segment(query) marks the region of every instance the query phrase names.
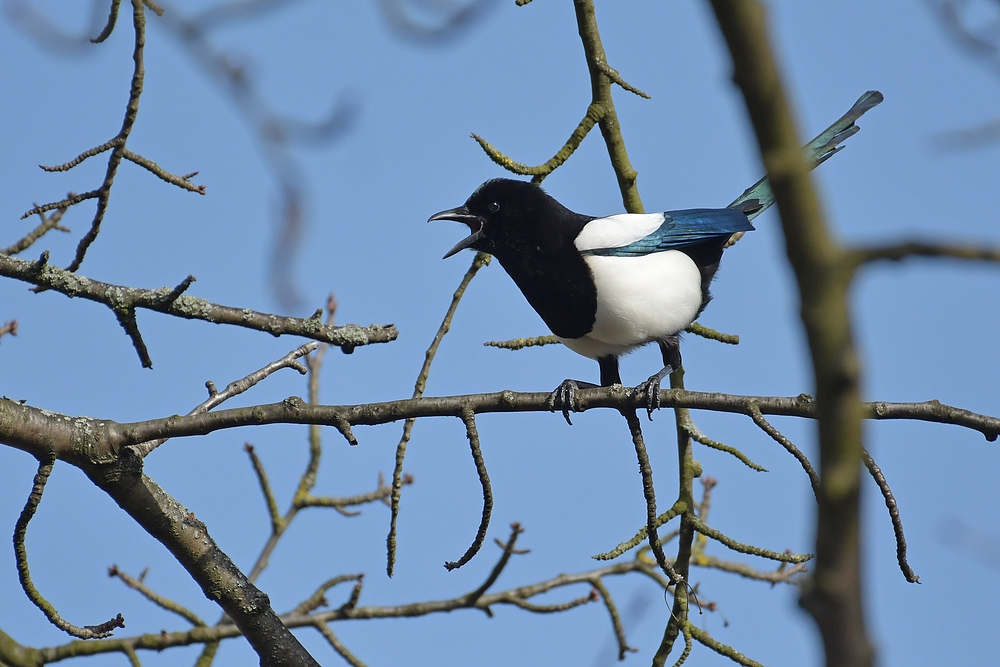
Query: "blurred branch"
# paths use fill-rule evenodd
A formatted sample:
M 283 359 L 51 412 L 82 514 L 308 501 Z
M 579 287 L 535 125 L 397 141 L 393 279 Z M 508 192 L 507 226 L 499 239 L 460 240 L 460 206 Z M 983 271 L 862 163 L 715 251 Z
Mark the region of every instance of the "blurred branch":
M 17 320 L 12 320 L 4 322 L 0 329 L 0 337 L 1 339 L 4 335 L 17 336 L 18 326 Z
M 874 650 L 868 638 L 862 602 L 859 522 L 862 445 L 861 422 L 867 412 L 860 399 L 860 365 L 853 341 L 852 322 L 847 293 L 852 273 L 844 269 L 845 255 L 828 229 L 819 200 L 808 177 L 810 166 L 802 153 L 793 114 L 772 52 L 764 7 L 755 0 L 712 0 L 713 10 L 732 57 L 735 82 L 743 95 L 780 217 L 788 259 L 796 277 L 802 322 L 809 344 L 816 386 L 820 460 L 815 570 L 799 601 L 812 615 L 822 637 L 828 667 L 868 667 L 874 662 Z M 738 661 L 742 656 L 722 653 Z
M 1000 76 L 1000 4 L 993 2 L 969 2 L 965 0 L 925 0 L 954 42 L 969 55 L 986 65 L 995 75 Z M 974 148 L 990 144 L 1000 140 L 1000 119 L 994 119 L 976 127 L 939 134 L 935 141 L 939 148 L 952 150 Z
M 254 17 L 291 4 L 291 0 L 249 0 L 245 2 L 222 3 L 190 17 L 184 15 L 179 6 L 166 5 L 161 25 L 181 44 L 206 73 L 220 83 L 255 136 L 262 153 L 264 165 L 273 174 L 280 203 L 280 216 L 270 267 L 274 294 L 283 308 L 290 309 L 297 307 L 301 301 L 293 274 L 295 257 L 305 225 L 306 189 L 304 171 L 291 149 L 293 144 L 300 143 L 316 146 L 336 140 L 346 135 L 356 120 L 359 110 L 358 104 L 346 95 L 335 101 L 321 120 L 312 123 L 281 116 L 263 96 L 250 71 L 233 57 L 215 46 L 206 31 L 231 22 Z
M 195 278 L 190 277 L 175 288 L 166 287 L 150 290 L 114 285 L 95 281 L 48 264 L 47 255 L 35 262 L 0 255 L 0 276 L 12 278 L 73 297 L 78 297 L 104 304 L 116 312 L 146 309 L 187 319 L 195 319 L 220 324 L 228 324 L 266 332 L 275 336 L 297 335 L 339 346 L 346 353 L 351 353 L 356 346 L 393 341 L 399 334 L 393 325 L 372 325 L 368 327 L 353 325 L 334 327 L 325 325 L 317 314 L 309 318 L 285 317 L 211 303 L 203 299 L 181 295 Z
M 902 243 L 879 246 L 864 247 L 846 251 L 849 262 L 855 267 L 868 263 L 883 260 L 899 261 L 913 257 L 928 257 L 947 258 L 976 261 L 1000 262 L 1000 248 L 983 247 L 974 245 L 911 241 Z
M 496 0 L 468 0 L 464 3 L 451 0 L 379 0 L 379 6 L 389 27 L 401 37 L 415 41 L 430 44 L 440 43 L 455 38 L 499 4 Z

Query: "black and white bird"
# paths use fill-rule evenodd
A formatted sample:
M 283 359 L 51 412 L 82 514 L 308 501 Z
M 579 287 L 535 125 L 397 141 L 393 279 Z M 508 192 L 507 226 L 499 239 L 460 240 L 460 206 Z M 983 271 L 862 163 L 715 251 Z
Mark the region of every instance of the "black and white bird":
M 601 385 L 621 384 L 618 362 L 619 357 L 654 341 L 660 346 L 664 368 L 638 387 L 645 395 L 649 414 L 659 406 L 660 381 L 682 365 L 678 334 L 696 319 L 711 299 L 709 288 L 719 266 L 725 244 L 733 234 L 754 230 L 748 216 L 764 207 L 757 199 L 745 200 L 732 208 L 683 210 L 649 214 L 622 214 L 605 217 L 586 216 L 567 209 L 536 184 L 508 179 L 493 179 L 482 184 L 462 206 L 437 213 L 430 220 L 451 220 L 467 224 L 472 233 L 452 248 L 445 259 L 468 247 L 494 255 L 545 323 L 567 348 L 599 362 Z M 567 420 L 575 407 L 574 391 L 594 384 L 567 379 L 550 395 L 549 409 L 561 408 Z
M 678 334 L 698 317 L 711 298 L 709 290 L 727 241 L 735 233 L 753 230 L 750 220 L 776 201 L 767 179 L 763 177 L 727 208 L 682 210 L 650 214 L 622 214 L 599 218 L 571 212 L 533 183 L 498 178 L 482 184 L 462 206 L 435 214 L 429 220 L 452 220 L 467 224 L 472 233 L 449 251 L 446 258 L 467 247 L 494 255 L 553 333 L 570 349 L 599 363 L 602 386 L 621 384 L 617 358 L 654 341 L 661 349 L 664 368 L 639 386 L 645 394 L 649 414 L 659 406 L 659 389 L 662 379 L 681 366 Z M 884 100 L 880 91 L 867 91 L 852 108 L 802 149 L 810 170 L 843 149 L 842 143 L 859 131 L 855 121 Z M 549 397 L 550 410 L 560 406 L 568 422 L 576 389 L 596 385 L 567 379 Z

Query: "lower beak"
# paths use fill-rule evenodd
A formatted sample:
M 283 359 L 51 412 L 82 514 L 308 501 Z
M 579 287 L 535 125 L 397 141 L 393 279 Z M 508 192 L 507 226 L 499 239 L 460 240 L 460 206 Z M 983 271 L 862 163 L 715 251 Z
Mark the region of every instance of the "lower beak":
M 482 238 L 483 232 L 484 220 L 479 216 L 470 213 L 467 207 L 463 206 L 439 212 L 428 219 L 428 222 L 439 220 L 449 220 L 464 223 L 469 227 L 472 233 L 453 247 L 445 254 L 443 258 L 447 258 L 466 248 L 471 246 Z

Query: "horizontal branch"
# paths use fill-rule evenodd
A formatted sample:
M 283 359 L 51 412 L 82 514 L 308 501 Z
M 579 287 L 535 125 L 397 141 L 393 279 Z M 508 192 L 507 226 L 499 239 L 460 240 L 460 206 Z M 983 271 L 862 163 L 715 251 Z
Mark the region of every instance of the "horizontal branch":
M 880 260 L 900 261 L 912 257 L 931 257 L 978 261 L 1000 262 L 1000 248 L 967 244 L 957 244 L 914 241 L 901 243 L 857 248 L 849 252 L 848 257 L 854 267 Z
M 186 319 L 200 320 L 217 324 L 233 325 L 269 333 L 275 336 L 296 335 L 338 346 L 346 353 L 352 352 L 356 346 L 393 341 L 399 335 L 394 325 L 374 325 L 363 327 L 356 325 L 332 326 L 325 324 L 319 316 L 307 318 L 286 317 L 240 308 L 218 305 L 203 299 L 179 294 L 193 279 L 186 280 L 177 288 L 165 287 L 153 290 L 121 286 L 96 281 L 50 265 L 42 260 L 31 261 L 0 255 L 0 276 L 16 279 L 49 290 L 57 291 L 70 297 L 77 297 L 101 303 L 116 312 L 140 309 L 146 309 Z
M 492 605 L 503 604 L 525 608 L 525 601 L 558 588 L 581 584 L 591 586 L 602 577 L 641 573 L 659 582 L 654 566 L 639 558 L 594 570 L 572 574 L 562 574 L 541 582 L 496 593 L 466 594 L 454 598 L 392 606 L 346 606 L 309 614 L 289 613 L 279 617 L 287 628 L 313 627 L 318 623 L 358 619 L 395 618 L 410 618 L 465 609 L 489 610 Z M 38 649 L 21 646 L 0 630 L 0 658 L 4 657 L 6 650 L 30 657 L 24 663 L 38 666 L 74 657 L 140 650 L 161 651 L 172 647 L 208 643 L 241 636 L 240 630 L 230 623 L 210 627 L 194 627 L 187 631 L 150 633 L 136 636 L 102 640 L 74 641 L 58 646 Z M 567 610 L 578 605 L 579 599 L 562 604 Z M 540 608 L 536 611 L 557 611 Z
M 222 429 L 269 424 L 372 425 L 391 423 L 402 419 L 441 416 L 457 417 L 466 407 L 474 413 L 547 412 L 548 392 L 520 393 L 507 390 L 495 393 L 444 397 L 427 397 L 357 405 L 333 406 L 309 405 L 297 397 L 289 397 L 282 402 L 222 410 L 203 414 L 162 418 L 139 422 L 123 423 L 86 417 L 71 418 L 0 397 L 0 442 L 37 455 L 50 452 L 71 463 L 98 463 L 114 461 L 122 447 L 160 438 L 204 435 Z M 817 418 L 816 402 L 806 394 L 793 397 L 749 396 L 670 389 L 660 392 L 661 406 L 747 414 L 752 403 L 764 414 Z M 993 442 L 1000 433 L 1000 418 L 975 413 L 932 400 L 920 403 L 869 402 L 861 405 L 864 418 L 880 420 L 916 420 L 955 425 L 978 431 Z M 633 388 L 617 386 L 606 388 L 582 389 L 575 394 L 580 412 L 596 408 L 635 409 L 645 406 L 645 395 Z

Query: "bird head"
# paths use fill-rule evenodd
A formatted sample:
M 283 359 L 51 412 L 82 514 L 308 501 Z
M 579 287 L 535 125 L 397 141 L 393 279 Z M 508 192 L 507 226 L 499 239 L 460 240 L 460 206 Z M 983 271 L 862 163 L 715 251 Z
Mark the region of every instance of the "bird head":
M 472 232 L 445 254 L 443 258 L 448 258 L 463 249 L 468 248 L 494 254 L 510 246 L 514 240 L 531 238 L 534 234 L 532 226 L 545 216 L 547 209 L 561 206 L 538 186 L 529 182 L 498 178 L 487 181 L 478 188 L 462 206 L 440 212 L 430 217 L 428 221 L 447 220 L 465 223 Z

